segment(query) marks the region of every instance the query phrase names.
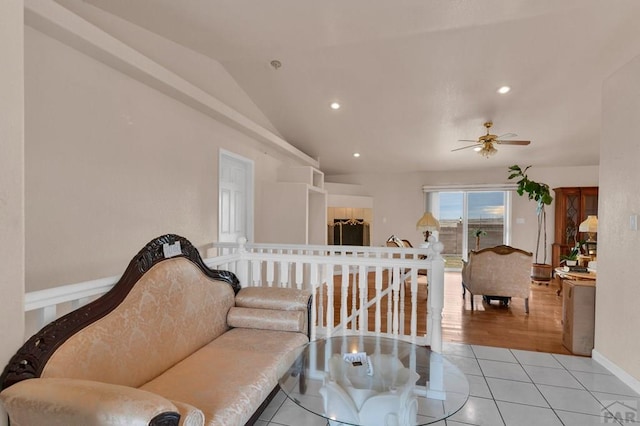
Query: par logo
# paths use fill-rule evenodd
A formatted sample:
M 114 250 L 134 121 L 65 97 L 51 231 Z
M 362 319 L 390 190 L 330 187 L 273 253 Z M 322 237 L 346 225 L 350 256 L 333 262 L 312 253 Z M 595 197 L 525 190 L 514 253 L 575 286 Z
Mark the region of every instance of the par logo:
M 607 401 L 603 400 L 602 403 L 604 407 L 601 411 L 602 419 L 603 423 L 616 424 L 618 421 L 624 424 L 629 423 L 634 423 L 640 420 L 638 413 L 637 400 L 619 400 Z

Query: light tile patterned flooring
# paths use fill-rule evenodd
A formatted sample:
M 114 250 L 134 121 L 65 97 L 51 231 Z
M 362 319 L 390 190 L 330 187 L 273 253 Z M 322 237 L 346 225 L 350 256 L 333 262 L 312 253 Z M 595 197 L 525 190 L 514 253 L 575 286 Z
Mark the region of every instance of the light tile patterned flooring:
M 640 396 L 602 366 L 591 358 L 454 343 L 444 343 L 443 354 L 465 374 L 470 384 L 470 397 L 461 410 L 446 420 L 434 424 L 438 426 L 462 426 L 466 425 L 489 426 L 553 426 L 557 425 L 574 426 L 640 424 Z M 263 413 L 256 426 L 326 426 L 326 420 L 299 407 L 280 392 Z M 614 415 L 623 420 L 615 420 Z

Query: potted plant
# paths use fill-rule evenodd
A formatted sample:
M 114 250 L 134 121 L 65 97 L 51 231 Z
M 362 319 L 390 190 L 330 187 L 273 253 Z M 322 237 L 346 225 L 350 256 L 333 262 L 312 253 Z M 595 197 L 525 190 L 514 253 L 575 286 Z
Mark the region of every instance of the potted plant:
M 526 173 L 530 166 L 523 169 L 517 165 L 509 166 L 509 179 L 517 179 L 517 192 L 521 197 L 526 193 L 529 200 L 534 200 L 536 203 L 536 212 L 538 220 L 537 225 L 537 233 L 535 253 L 535 263 L 532 265 L 531 278 L 537 281 L 549 281 L 551 278 L 552 266 L 547 263 L 547 246 L 546 223 L 546 217 L 545 206 L 551 204 L 553 198 L 550 192 L 550 188 L 547 184 L 536 182 L 528 178 Z M 543 236 L 543 263 L 539 263 L 539 250 L 541 235 Z
M 580 250 L 580 245 L 581 244 L 577 243 L 568 254 L 560 256 L 560 263 L 564 263 L 567 266 L 576 266 L 578 261 Z
M 483 230 L 479 228 L 475 229 L 472 232 L 475 237 L 476 243 L 476 250 L 477 252 L 480 248 L 480 240 L 481 236 L 485 236 L 487 235 L 486 231 Z

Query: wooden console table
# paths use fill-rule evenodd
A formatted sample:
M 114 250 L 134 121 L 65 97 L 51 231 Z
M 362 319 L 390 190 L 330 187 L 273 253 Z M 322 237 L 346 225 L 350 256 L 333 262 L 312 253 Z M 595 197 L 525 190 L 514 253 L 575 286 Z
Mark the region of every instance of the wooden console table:
M 560 278 L 559 284 L 559 288 L 557 291 L 557 295 L 560 295 L 562 292 L 562 280 L 590 280 L 595 281 L 597 277 L 596 272 L 577 272 L 565 271 L 562 267 L 558 267 L 554 269 L 554 275 Z

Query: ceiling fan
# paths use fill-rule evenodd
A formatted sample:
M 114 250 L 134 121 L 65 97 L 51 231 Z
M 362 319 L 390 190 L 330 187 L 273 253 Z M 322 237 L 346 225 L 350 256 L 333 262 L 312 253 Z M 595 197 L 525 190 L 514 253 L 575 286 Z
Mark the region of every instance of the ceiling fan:
M 483 123 L 487 130 L 486 135 L 481 136 L 476 140 L 458 140 L 462 142 L 474 142 L 474 144 L 459 148 L 453 149 L 451 152 L 472 148 L 481 155 L 487 158 L 497 153 L 497 150 L 494 146 L 494 144 L 510 145 L 528 145 L 532 142 L 523 140 L 507 140 L 503 139 L 518 136 L 514 133 L 508 133 L 498 136 L 499 135 L 490 134 L 489 130 L 493 124 L 491 121 Z

